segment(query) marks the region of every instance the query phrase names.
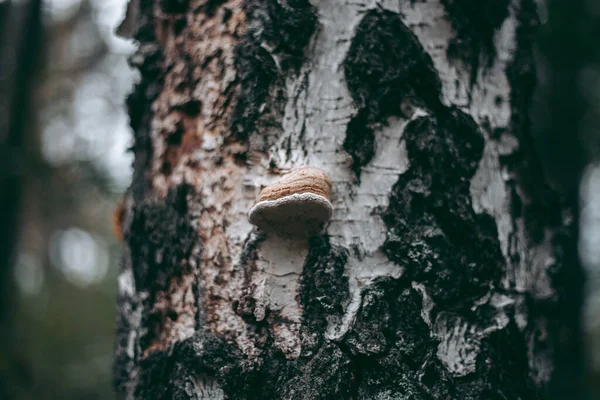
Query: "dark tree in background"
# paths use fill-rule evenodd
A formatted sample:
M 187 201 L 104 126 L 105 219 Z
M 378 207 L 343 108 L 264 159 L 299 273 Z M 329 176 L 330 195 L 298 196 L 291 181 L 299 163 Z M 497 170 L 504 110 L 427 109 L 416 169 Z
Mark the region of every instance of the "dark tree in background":
M 103 1 L 45 2 L 34 0 L 0 1 L 0 185 L 0 399 L 87 399 L 113 398 L 110 369 L 114 336 L 116 277 L 120 248 L 112 236 L 109 216 L 121 192 L 107 169 L 107 159 L 115 160 L 115 152 L 106 152 L 113 147 L 121 155 L 127 146 L 117 144 L 119 121 L 126 123 L 122 104 L 132 78 L 123 55 L 116 52 L 113 37 L 101 35 L 102 24 L 107 19 Z M 122 90 L 111 90 L 116 85 Z M 102 134 L 94 134 L 94 128 Z
M 131 60 L 143 77 L 127 101 L 134 135 L 134 176 L 124 211 L 125 256 L 119 283 L 115 380 L 119 399 L 525 399 L 583 397 L 579 320 L 582 283 L 576 248 L 577 210 L 548 185 L 533 142 L 530 111 L 536 79 L 532 47 L 539 22 L 534 0 L 361 2 L 325 0 L 311 3 L 305 0 L 131 1 L 128 21 L 141 45 Z M 295 166 L 307 164 L 324 168 L 332 177 L 334 216 L 323 234 L 306 240 L 289 241 L 262 234 L 249 224 L 245 215 L 261 189 Z
M 0 398 L 7 398 L 11 395 L 9 381 L 27 379 L 27 374 L 21 360 L 17 358 L 12 347 L 14 340 L 12 326 L 15 317 L 13 305 L 16 294 L 11 291 L 12 267 L 14 261 L 19 230 L 23 181 L 25 173 L 26 146 L 32 130 L 32 117 L 35 113 L 32 101 L 38 56 L 41 46 L 41 0 L 17 3 L 7 2 L 0 3 L 0 170 Z

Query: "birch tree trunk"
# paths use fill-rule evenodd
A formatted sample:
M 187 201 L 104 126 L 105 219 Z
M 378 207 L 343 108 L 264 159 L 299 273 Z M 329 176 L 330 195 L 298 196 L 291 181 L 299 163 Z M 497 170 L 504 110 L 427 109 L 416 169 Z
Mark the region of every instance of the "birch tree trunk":
M 579 365 L 577 297 L 580 289 L 575 236 L 576 216 L 546 184 L 531 143 L 529 107 L 535 82 L 532 43 L 538 20 L 534 0 L 434 0 L 424 1 L 252 0 L 130 1 L 128 24 L 135 25 L 139 49 L 131 60 L 143 76 L 128 101 L 134 135 L 134 176 L 123 216 L 126 247 L 119 283 L 115 381 L 119 399 L 538 399 L 550 388 L 576 391 Z M 247 222 L 247 214 L 262 189 L 293 167 L 310 164 L 328 171 L 333 183 L 334 216 L 321 235 L 305 240 L 286 240 L 261 233 Z M 568 358 L 571 379 L 562 373 L 558 361 Z

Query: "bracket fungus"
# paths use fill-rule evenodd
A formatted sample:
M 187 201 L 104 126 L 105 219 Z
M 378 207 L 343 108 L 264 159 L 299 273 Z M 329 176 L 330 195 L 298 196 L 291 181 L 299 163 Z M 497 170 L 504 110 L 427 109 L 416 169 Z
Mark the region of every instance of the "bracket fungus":
M 278 181 L 264 188 L 261 192 L 257 201 L 248 214 L 249 222 L 266 232 L 289 238 L 304 238 L 309 237 L 321 231 L 324 225 L 331 217 L 333 213 L 333 208 L 330 201 L 331 181 L 326 172 L 318 168 L 310 166 L 302 166 L 294 169 L 284 176 Z

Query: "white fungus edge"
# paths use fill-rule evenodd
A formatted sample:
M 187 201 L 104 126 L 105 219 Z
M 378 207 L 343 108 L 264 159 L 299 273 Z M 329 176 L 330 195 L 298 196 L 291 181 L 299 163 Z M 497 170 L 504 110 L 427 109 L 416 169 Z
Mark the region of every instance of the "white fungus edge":
M 296 204 L 300 205 L 308 203 L 321 205 L 327 212 L 327 218 L 322 221 L 325 222 L 332 218 L 333 212 L 333 207 L 330 201 L 323 196 L 309 192 L 305 193 L 296 193 L 288 195 L 278 199 L 260 201 L 251 208 L 248 214 L 248 218 L 250 223 L 257 226 L 261 223 L 259 215 L 263 212 L 265 212 L 270 209 L 275 209 L 283 205 L 292 204 Z

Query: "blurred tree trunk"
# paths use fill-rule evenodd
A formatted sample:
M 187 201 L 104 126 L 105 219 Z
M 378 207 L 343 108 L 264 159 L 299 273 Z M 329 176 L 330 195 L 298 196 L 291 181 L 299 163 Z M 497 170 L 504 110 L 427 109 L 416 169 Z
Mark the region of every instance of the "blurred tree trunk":
M 23 178 L 25 170 L 26 148 L 28 133 L 32 131 L 35 110 L 32 106 L 32 92 L 35 88 L 34 82 L 40 48 L 41 28 L 41 1 L 33 0 L 17 2 L 0 2 L 0 398 L 7 399 L 12 398 L 12 386 L 18 379 L 27 379 L 27 372 L 19 359 L 14 347 L 13 327 L 14 309 L 14 300 L 12 272 L 16 254 L 22 194 Z
M 131 60 L 143 76 L 127 103 L 134 132 L 134 176 L 122 218 L 126 244 L 118 305 L 115 382 L 119 399 L 538 399 L 560 386 L 582 399 L 578 317 L 580 303 L 563 299 L 581 294 L 574 213 L 545 182 L 531 139 L 529 109 L 535 82 L 532 45 L 538 21 L 534 0 L 369 2 L 288 0 L 132 1 L 125 26 L 134 27 L 140 47 Z M 248 223 L 246 215 L 262 187 L 277 180 L 283 172 L 305 163 L 323 168 L 332 176 L 334 216 L 322 235 L 307 240 L 287 241 L 260 233 Z M 569 376 L 556 363 L 570 353 Z

